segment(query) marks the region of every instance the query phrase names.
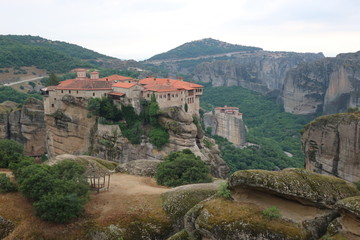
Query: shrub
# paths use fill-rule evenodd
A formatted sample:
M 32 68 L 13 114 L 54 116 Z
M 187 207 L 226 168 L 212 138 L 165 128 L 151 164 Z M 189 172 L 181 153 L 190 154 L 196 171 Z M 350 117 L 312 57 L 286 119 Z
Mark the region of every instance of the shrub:
M 232 198 L 231 196 L 231 192 L 228 188 L 228 184 L 225 182 L 221 182 L 223 183 L 220 183 L 217 194 L 219 196 L 227 199 L 231 199 Z
M 164 185 L 168 186 L 173 187 L 186 184 L 197 183 L 211 182 L 212 180 L 209 174 L 209 169 L 204 162 L 202 162 L 200 158 L 194 155 L 189 149 L 185 149 L 185 150 L 178 152 L 171 153 L 170 155 L 165 158 L 165 161 L 159 164 L 155 177 L 158 184 Z
M 266 208 L 266 209 L 262 211 L 263 216 L 264 216 L 270 219 L 270 220 L 279 219 L 281 216 L 280 210 L 275 206 L 271 206 L 273 207 Z
M 62 223 L 68 222 L 68 221 L 81 215 L 83 211 L 85 202 L 75 194 L 66 194 L 55 192 L 51 192 L 41 197 L 41 199 L 34 204 L 35 211 L 37 216 L 44 220 Z
M 0 173 L 0 193 L 13 192 L 17 191 L 17 189 L 16 185 L 12 182 L 10 180 L 6 175 L 7 174 L 2 173 L 1 175 Z
M 360 181 L 354 183 L 358 190 L 360 191 Z
M 163 146 L 169 141 L 169 136 L 168 132 L 164 129 L 160 127 L 152 127 L 150 131 L 149 132 L 149 138 L 150 142 L 158 148 L 160 149 Z
M 19 143 L 13 140 L 3 139 L 4 140 L 0 140 L 0 167 L 5 168 L 7 168 L 8 167 L 10 162 L 18 162 L 23 152 L 23 146 Z

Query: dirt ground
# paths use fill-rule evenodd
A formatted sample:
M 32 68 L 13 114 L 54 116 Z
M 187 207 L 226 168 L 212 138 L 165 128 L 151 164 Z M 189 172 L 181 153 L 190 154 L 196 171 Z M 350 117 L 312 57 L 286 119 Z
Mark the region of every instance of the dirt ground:
M 34 211 L 31 202 L 23 197 L 20 192 L 12 193 L 0 194 L 0 215 L 16 224 L 15 230 L 5 240 L 16 239 L 66 239 L 70 236 L 82 236 L 86 230 L 90 225 L 107 226 L 121 219 L 147 214 L 153 212 L 162 212 L 160 194 L 167 191 L 168 188 L 157 185 L 154 179 L 147 177 L 142 177 L 115 173 L 111 175 L 109 191 L 97 193 L 91 193 L 90 201 L 86 204 L 84 216 L 68 224 L 56 224 L 42 221 L 34 215 Z M 5 169 L 0 169 L 0 171 L 10 175 L 12 173 Z M 71 237 L 71 239 L 78 239 L 75 237 Z

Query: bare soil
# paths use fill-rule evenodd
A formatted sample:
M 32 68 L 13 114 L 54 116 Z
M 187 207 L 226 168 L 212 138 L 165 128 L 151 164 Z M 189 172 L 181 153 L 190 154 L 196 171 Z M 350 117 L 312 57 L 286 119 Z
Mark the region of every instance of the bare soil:
M 145 215 L 154 214 L 161 215 L 162 213 L 160 194 L 167 191 L 168 188 L 157 185 L 154 179 L 147 177 L 142 177 L 116 173 L 111 175 L 110 186 L 110 190 L 98 193 L 91 193 L 91 200 L 86 204 L 84 216 L 68 224 L 58 224 L 46 222 L 35 216 L 33 207 L 31 201 L 25 198 L 19 193 L 12 193 L 0 194 L 0 215 L 16 224 L 15 230 L 5 240 L 16 239 L 83 239 L 90 227 L 96 227 L 108 226 L 123 221 L 141 217 Z M 10 170 L 0 169 L 0 172 L 4 172 L 7 174 L 11 174 Z

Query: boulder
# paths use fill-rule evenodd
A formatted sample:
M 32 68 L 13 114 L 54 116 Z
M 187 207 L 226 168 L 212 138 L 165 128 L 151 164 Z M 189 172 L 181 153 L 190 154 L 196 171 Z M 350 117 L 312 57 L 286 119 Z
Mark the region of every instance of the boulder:
M 128 174 L 141 176 L 145 176 L 154 177 L 158 166 L 162 161 L 161 160 L 157 160 L 139 159 L 141 160 L 128 161 L 130 162 L 119 164 L 116 168 L 116 172 L 126 173 Z
M 15 224 L 8 220 L 0 216 L 0 239 L 3 239 L 9 235 L 15 228 Z
M 235 172 L 229 179 L 229 188 L 236 191 L 237 189 L 246 188 L 256 189 L 257 190 L 279 196 L 287 199 L 294 200 L 302 204 L 324 208 L 328 208 L 333 209 L 336 202 L 342 199 L 360 194 L 353 184 L 351 184 L 341 179 L 332 176 L 328 176 L 310 172 L 302 169 L 288 169 L 281 171 L 249 170 Z

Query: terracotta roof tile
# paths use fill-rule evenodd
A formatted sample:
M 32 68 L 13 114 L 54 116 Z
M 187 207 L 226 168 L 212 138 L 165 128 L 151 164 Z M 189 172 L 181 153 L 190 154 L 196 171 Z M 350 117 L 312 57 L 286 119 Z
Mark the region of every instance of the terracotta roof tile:
M 106 94 L 110 95 L 121 96 L 125 96 L 125 94 L 120 92 L 115 92 L 113 91 Z
M 71 80 L 66 80 L 60 83 L 56 88 L 56 89 L 61 90 L 111 90 L 111 83 L 106 81 L 89 80 L 89 79 L 84 80 L 70 79 Z
M 112 85 L 113 87 L 124 88 L 130 88 L 136 85 L 132 83 L 123 82 L 119 82 L 117 83 L 116 83 Z
M 152 91 L 163 91 L 161 92 L 170 91 L 189 90 L 193 90 L 197 88 L 203 88 L 203 86 L 198 84 L 183 81 L 179 80 L 164 78 L 146 78 L 141 80 L 140 79 L 140 84 L 144 85 L 145 89 L 145 90 Z
M 118 75 L 111 75 L 103 78 L 99 78 L 100 81 L 118 81 L 131 80 L 134 78 Z

